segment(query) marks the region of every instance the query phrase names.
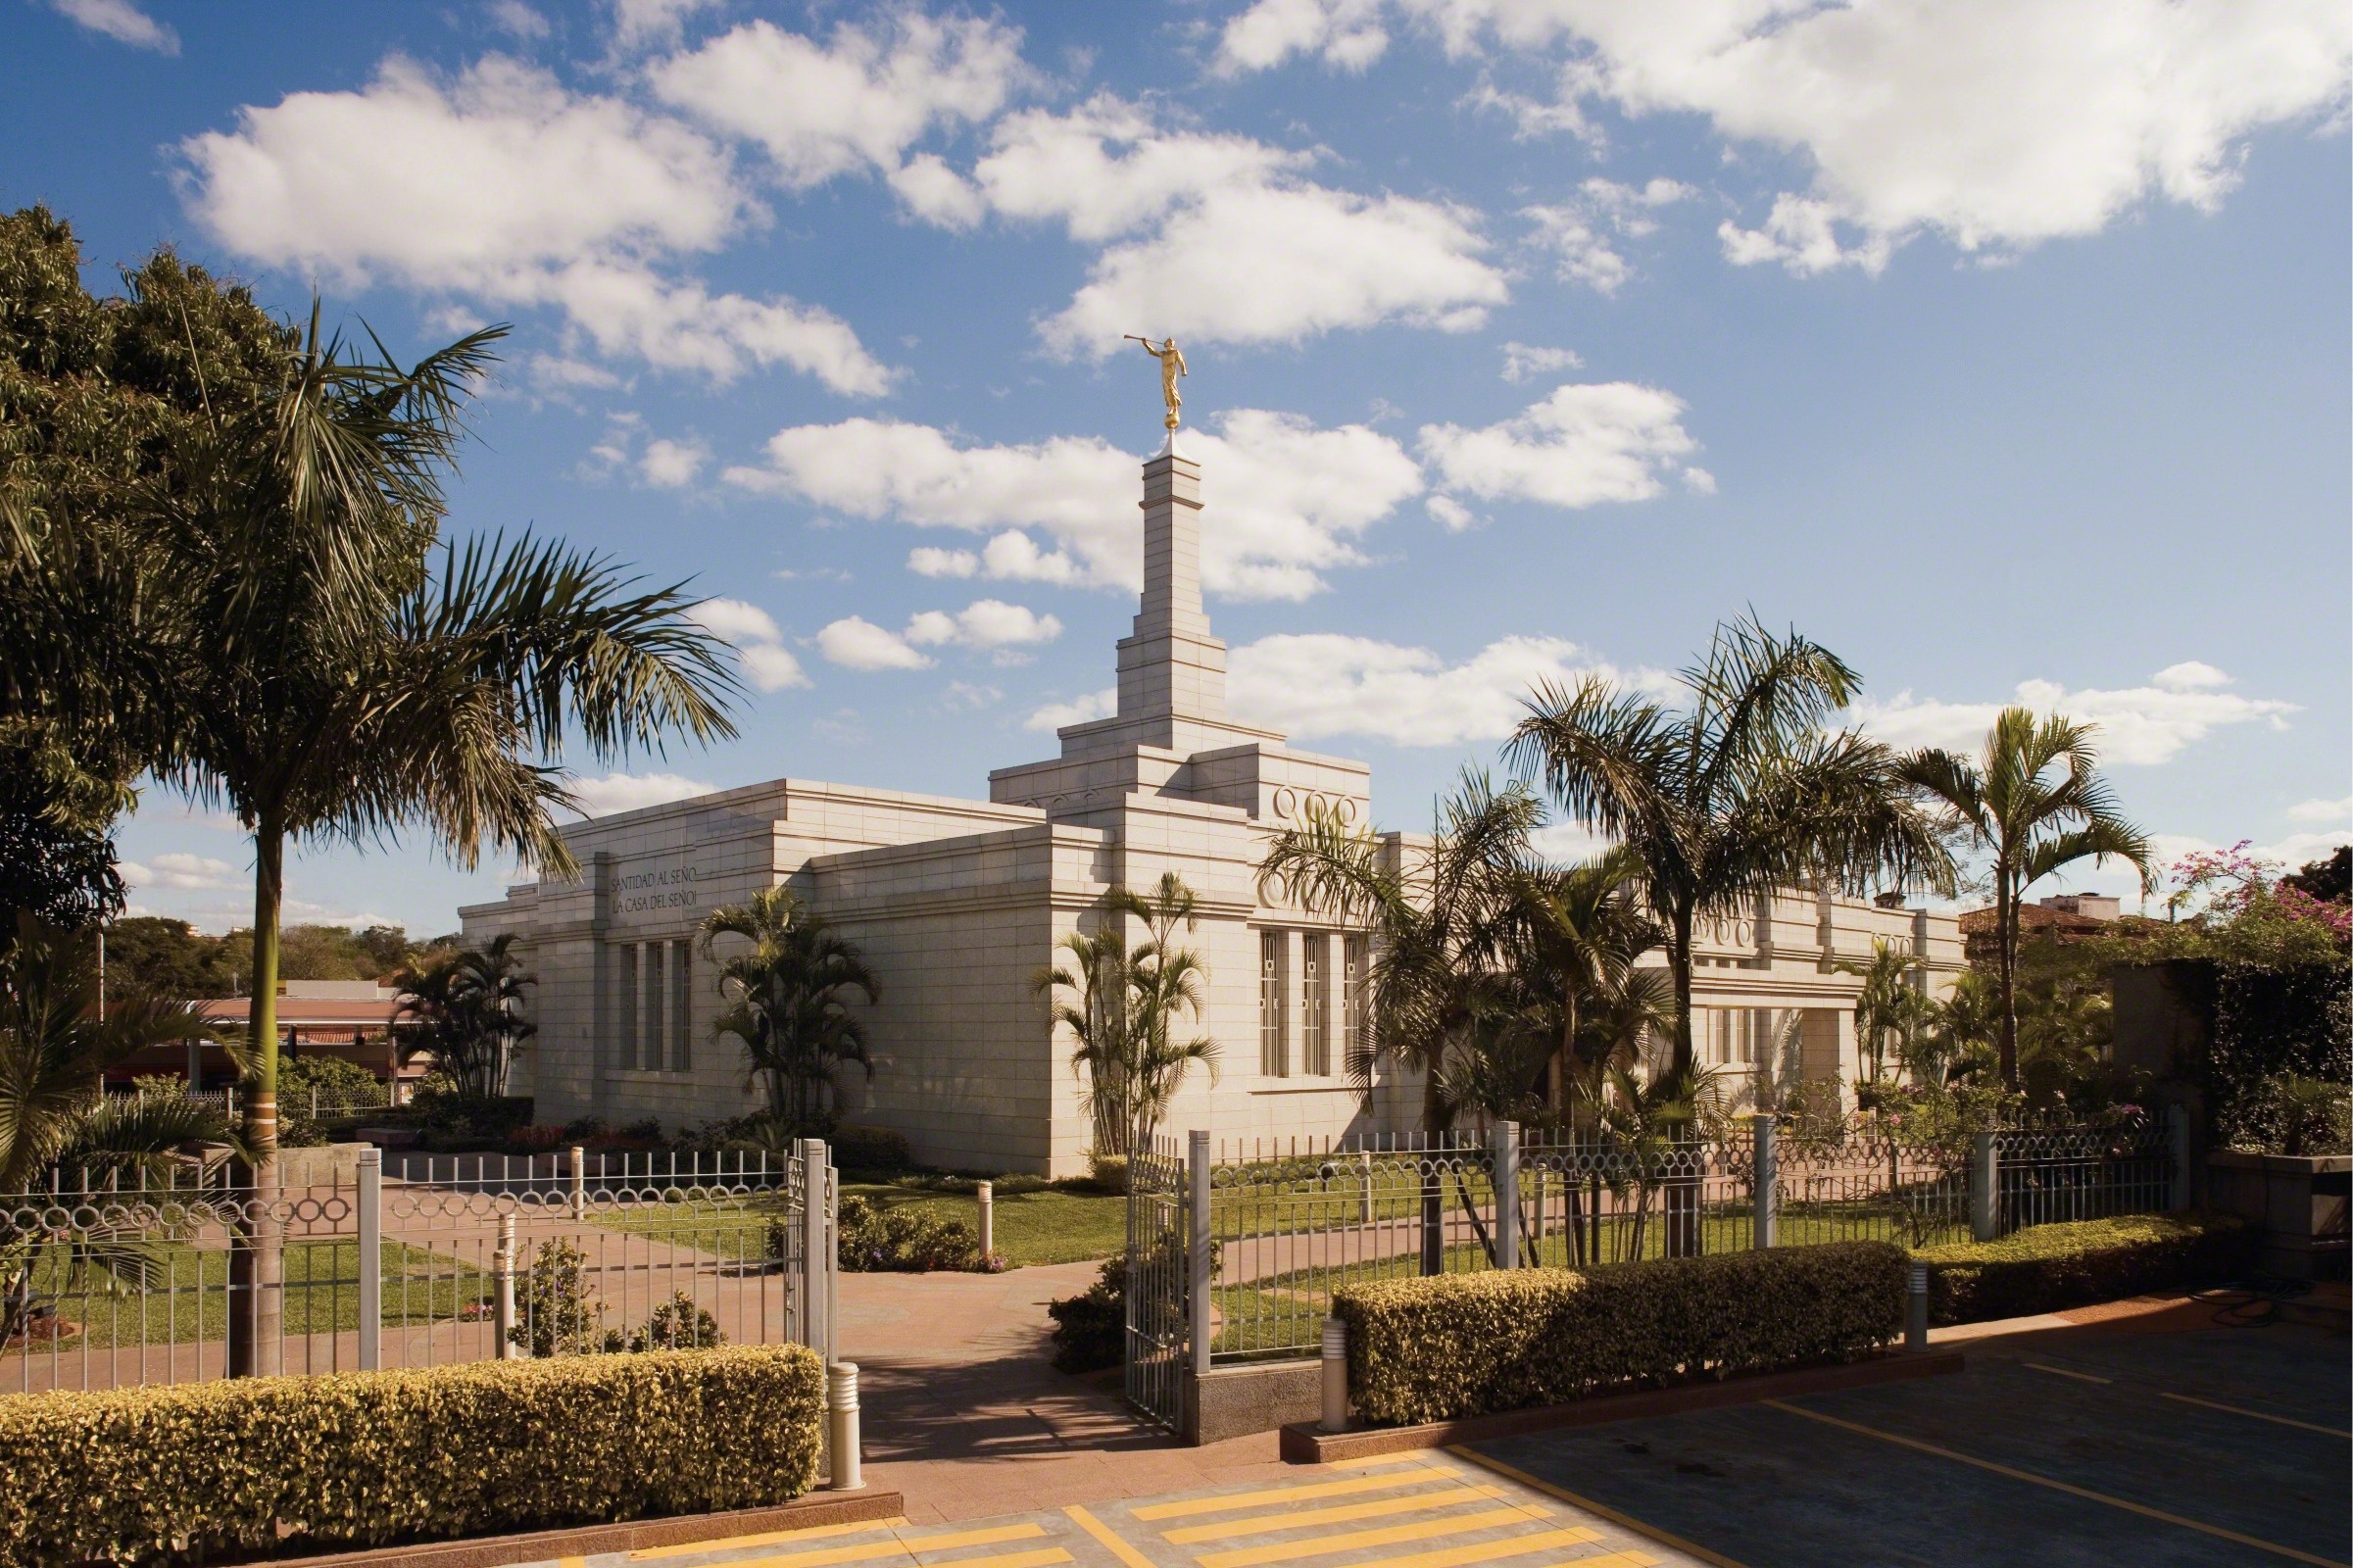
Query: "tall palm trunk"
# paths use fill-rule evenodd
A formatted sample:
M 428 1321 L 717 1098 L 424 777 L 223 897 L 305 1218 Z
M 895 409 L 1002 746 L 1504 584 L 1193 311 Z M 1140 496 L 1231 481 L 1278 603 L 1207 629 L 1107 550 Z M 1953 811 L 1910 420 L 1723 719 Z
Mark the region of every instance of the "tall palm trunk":
M 256 1063 L 244 1107 L 244 1128 L 252 1158 L 246 1169 L 246 1200 L 239 1216 L 230 1260 L 230 1307 L 226 1358 L 230 1377 L 273 1375 L 278 1369 L 282 1321 L 282 1225 L 276 1211 L 279 1195 L 276 1097 L 278 1051 L 274 1003 L 278 980 L 284 835 L 277 813 L 265 811 L 256 824 L 255 843 L 257 860 L 253 981 L 248 1033 Z
M 2011 867 L 2004 861 L 1996 866 L 1997 923 L 1996 931 L 1999 1003 L 1998 1061 L 2003 1088 L 2015 1091 L 2018 1087 L 2016 985 L 2015 981 L 2020 916 L 2020 893 L 2013 888 L 2014 876 Z

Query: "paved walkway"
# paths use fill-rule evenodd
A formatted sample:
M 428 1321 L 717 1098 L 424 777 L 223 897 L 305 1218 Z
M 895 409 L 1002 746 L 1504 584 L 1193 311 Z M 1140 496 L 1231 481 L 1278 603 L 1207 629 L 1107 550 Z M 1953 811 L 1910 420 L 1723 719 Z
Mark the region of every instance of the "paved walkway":
M 1240 1476 L 1172 1494 L 1124 1494 L 941 1525 L 905 1520 L 803 1529 L 653 1550 L 559 1560 L 543 1568 L 617 1568 L 654 1559 L 680 1568 L 1255 1568 L 1296 1562 L 1309 1568 L 1647 1568 L 1704 1562 L 1446 1453 L 1414 1453 L 1348 1466 L 1281 1469 L 1272 1476 Z

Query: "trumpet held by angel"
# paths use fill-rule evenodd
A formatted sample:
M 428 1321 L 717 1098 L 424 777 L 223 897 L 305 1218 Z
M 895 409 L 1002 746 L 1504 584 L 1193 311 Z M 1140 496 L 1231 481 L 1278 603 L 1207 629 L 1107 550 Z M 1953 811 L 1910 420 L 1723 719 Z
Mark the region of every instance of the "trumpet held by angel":
M 1172 335 L 1155 345 L 1148 336 L 1126 334 L 1124 340 L 1137 341 L 1159 362 L 1162 393 L 1166 411 L 1164 424 L 1171 433 L 1179 427 L 1183 398 L 1177 384 L 1178 378 L 1189 373 L 1185 361 Z

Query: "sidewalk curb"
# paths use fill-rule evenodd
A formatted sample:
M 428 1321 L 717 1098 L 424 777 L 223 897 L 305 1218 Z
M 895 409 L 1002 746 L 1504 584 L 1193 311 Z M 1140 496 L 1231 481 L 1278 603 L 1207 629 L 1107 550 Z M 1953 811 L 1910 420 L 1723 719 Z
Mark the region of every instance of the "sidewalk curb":
M 1344 1462 L 1407 1450 L 1481 1442 L 1553 1429 L 1607 1423 L 1959 1373 L 1965 1369 L 1965 1353 L 1957 1348 L 1934 1348 L 1925 1353 L 1898 1352 L 1860 1362 L 1595 1396 L 1567 1403 L 1404 1427 L 1371 1428 L 1328 1435 L 1307 1421 L 1289 1425 L 1281 1430 L 1281 1455 L 1288 1462 L 1309 1464 Z
M 399 1564 L 406 1568 L 504 1568 L 511 1564 L 690 1544 L 776 1531 L 892 1519 L 902 1514 L 903 1498 L 897 1491 L 868 1490 L 855 1494 L 814 1493 L 785 1504 L 716 1513 L 677 1516 L 487 1538 L 418 1543 L 302 1557 L 250 1559 L 261 1568 L 371 1568 L 378 1564 Z

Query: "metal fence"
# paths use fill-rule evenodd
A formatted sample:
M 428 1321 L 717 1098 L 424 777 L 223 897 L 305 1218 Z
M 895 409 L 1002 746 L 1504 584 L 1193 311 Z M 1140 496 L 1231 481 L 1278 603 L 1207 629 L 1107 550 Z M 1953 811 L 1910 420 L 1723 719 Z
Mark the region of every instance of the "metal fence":
M 0 1390 L 14 1392 L 194 1381 L 239 1372 L 301 1374 L 731 1343 L 805 1343 L 831 1356 L 838 1190 L 824 1143 L 807 1140 L 787 1155 L 679 1155 L 405 1156 L 391 1172 L 373 1148 L 311 1185 L 263 1192 L 236 1184 L 224 1166 L 189 1166 L 170 1179 L 130 1188 L 114 1178 L 55 1179 L 50 1191 L 0 1196 Z
M 1638 1143 L 1589 1138 L 1525 1139 L 1508 1123 L 1483 1137 L 1404 1135 L 1281 1146 L 1216 1146 L 1201 1132 L 1131 1163 L 1126 1390 L 1131 1402 L 1159 1421 L 1181 1423 L 1184 1377 L 1224 1363 L 1313 1354 L 1334 1292 L 1352 1283 L 1502 1267 L 1597 1268 L 1647 1257 L 1873 1239 L 1914 1246 L 1997 1237 L 2022 1226 L 2187 1206 L 2186 1145 L 2181 1124 L 2126 1131 L 2042 1127 L 1927 1140 L 1866 1115 L 1827 1126 L 1750 1117 L 1703 1141 Z

